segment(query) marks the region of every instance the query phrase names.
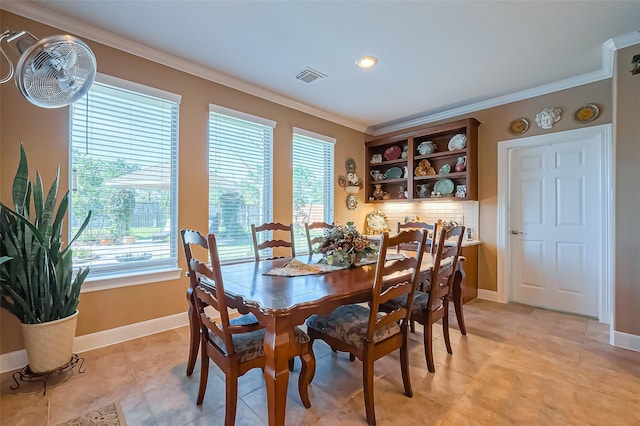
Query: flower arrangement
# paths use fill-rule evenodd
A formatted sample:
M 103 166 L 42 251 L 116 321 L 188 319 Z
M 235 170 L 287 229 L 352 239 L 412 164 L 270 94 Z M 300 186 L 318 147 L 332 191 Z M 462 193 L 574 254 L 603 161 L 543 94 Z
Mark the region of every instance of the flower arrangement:
M 371 254 L 376 253 L 378 249 L 377 245 L 370 243 L 366 236 L 360 234 L 353 222 L 349 222 L 344 226 L 339 225 L 324 231 L 323 240 L 314 252 L 323 254 L 323 259 L 328 265 L 341 264 L 354 264 Z

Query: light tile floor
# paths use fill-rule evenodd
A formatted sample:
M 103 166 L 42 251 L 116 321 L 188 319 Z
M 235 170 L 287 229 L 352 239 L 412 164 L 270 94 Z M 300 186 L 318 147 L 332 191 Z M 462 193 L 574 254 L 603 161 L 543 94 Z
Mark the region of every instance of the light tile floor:
M 411 399 L 404 396 L 397 353 L 376 362 L 375 400 L 378 425 L 640 425 L 640 353 L 608 345 L 608 327 L 590 319 L 514 304 L 501 304 L 476 300 L 464 306 L 468 335 L 461 336 L 454 318 L 452 328 L 453 355 L 447 355 L 439 325 L 434 343 L 436 374 L 427 372 L 423 350 L 421 330 L 411 336 L 411 375 L 414 395 Z M 213 363 L 204 404 L 199 407 L 195 405 L 199 376 L 199 366 L 192 377 L 185 376 L 188 328 L 177 329 L 84 353 L 86 374 L 74 373 L 50 385 L 45 397 L 39 384 L 25 383 L 16 391 L 10 390 L 11 374 L 6 372 L 0 379 L 0 425 L 54 425 L 119 400 L 129 425 L 199 426 L 224 424 L 224 377 Z M 317 371 L 310 390 L 312 409 L 302 407 L 297 391 L 298 360 L 290 379 L 286 425 L 366 425 L 360 361 L 349 362 L 347 354 L 335 354 L 321 342 L 315 342 Z M 260 370 L 255 370 L 240 378 L 237 425 L 266 425 L 266 395 Z

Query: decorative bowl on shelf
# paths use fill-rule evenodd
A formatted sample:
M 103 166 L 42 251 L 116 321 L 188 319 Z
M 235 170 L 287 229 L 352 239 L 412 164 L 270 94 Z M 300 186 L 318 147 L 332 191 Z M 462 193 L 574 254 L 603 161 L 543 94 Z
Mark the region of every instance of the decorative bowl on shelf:
M 384 159 L 388 161 L 396 160 L 397 159 L 401 156 L 402 150 L 399 146 L 394 145 L 386 149 L 383 154 Z
M 417 149 L 420 155 L 425 155 L 430 154 L 436 151 L 437 150 L 437 146 L 431 141 L 424 141 L 418 145 Z

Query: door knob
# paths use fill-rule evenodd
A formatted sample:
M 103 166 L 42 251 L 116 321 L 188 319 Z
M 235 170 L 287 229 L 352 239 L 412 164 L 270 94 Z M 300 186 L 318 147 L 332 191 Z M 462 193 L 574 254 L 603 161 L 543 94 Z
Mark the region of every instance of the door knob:
M 516 235 L 522 234 L 521 235 L 525 234 L 524 232 L 515 230 L 511 230 L 511 232 L 510 230 L 511 234 Z

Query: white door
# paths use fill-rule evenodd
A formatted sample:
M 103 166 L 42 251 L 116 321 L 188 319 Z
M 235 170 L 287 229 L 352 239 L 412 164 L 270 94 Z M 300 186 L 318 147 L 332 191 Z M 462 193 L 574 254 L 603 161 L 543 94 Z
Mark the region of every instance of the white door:
M 603 197 L 601 193 L 602 165 L 601 157 L 602 143 L 599 138 L 569 137 L 563 136 L 564 140 L 545 145 L 514 149 L 510 150 L 509 167 L 509 231 L 511 299 L 517 302 L 562 311 L 598 317 L 598 293 L 601 276 L 602 251 L 601 230 Z

